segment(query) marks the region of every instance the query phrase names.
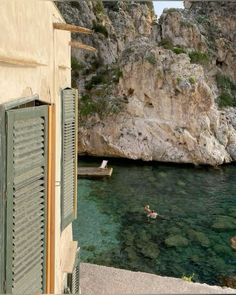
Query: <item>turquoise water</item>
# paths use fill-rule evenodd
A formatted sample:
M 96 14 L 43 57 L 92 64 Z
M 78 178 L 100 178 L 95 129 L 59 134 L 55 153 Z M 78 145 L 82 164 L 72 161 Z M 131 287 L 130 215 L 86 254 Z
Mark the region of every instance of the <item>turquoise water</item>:
M 212 284 L 220 284 L 224 276 L 236 276 L 236 252 L 231 249 L 230 238 L 236 235 L 236 165 L 231 165 L 222 167 L 218 169 L 203 167 L 183 166 L 154 163 L 150 164 L 110 159 L 109 164 L 115 169 L 110 179 L 98 180 L 79 179 L 78 188 L 78 220 L 73 223 L 74 236 L 79 242 L 82 249 L 81 254 L 82 261 L 104 265 L 174 277 L 193 276 L 193 281 L 197 281 Z M 152 221 L 148 221 L 143 209 L 146 204 L 159 213 L 162 217 Z M 81 166 L 100 166 L 101 159 L 83 160 L 79 161 Z

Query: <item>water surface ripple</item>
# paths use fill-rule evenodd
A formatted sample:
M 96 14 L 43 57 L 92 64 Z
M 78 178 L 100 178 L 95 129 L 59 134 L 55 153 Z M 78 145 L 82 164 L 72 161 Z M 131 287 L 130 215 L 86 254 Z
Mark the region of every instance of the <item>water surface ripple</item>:
M 115 169 L 111 179 L 97 180 L 79 179 L 78 190 L 78 218 L 73 225 L 75 239 L 79 241 L 82 250 L 81 255 L 82 261 L 168 276 L 180 277 L 193 275 L 193 280 L 213 284 L 221 284 L 221 276 L 236 276 L 236 252 L 230 247 L 230 238 L 236 235 L 236 183 L 235 179 L 236 171 L 236 165 L 223 166 L 218 169 L 206 167 L 197 167 L 178 165 L 171 165 L 156 163 L 149 164 L 119 160 L 110 160 L 109 164 Z M 152 222 L 148 221 L 143 209 L 147 203 L 163 217 Z M 99 159 L 81 159 L 80 166 L 98 166 L 102 160 Z

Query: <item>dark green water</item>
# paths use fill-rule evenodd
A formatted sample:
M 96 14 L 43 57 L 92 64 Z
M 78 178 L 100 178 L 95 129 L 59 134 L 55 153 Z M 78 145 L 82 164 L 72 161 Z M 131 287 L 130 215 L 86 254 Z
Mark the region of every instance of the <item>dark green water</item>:
M 197 168 L 190 166 L 167 165 L 158 163 L 148 164 L 118 160 L 110 160 L 109 164 L 115 169 L 111 179 L 97 180 L 79 179 L 78 192 L 78 220 L 73 223 L 75 240 L 77 239 L 82 249 L 81 255 L 82 261 L 168 276 L 180 277 L 193 275 L 193 281 L 205 282 L 211 284 L 220 284 L 222 276 L 236 276 L 236 252 L 231 247 L 230 238 L 236 235 L 236 165 L 231 165 L 222 167 L 218 169 L 202 167 Z M 164 217 L 149 223 L 143 209 L 146 204 Z M 97 166 L 101 163 L 100 159 L 80 160 L 80 166 Z

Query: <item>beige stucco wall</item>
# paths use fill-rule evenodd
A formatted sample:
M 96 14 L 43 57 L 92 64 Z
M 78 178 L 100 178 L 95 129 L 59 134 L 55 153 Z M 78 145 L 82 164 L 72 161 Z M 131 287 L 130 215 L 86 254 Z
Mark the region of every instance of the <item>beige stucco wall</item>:
M 72 240 L 72 225 L 68 226 L 66 230 L 62 233 L 60 227 L 60 211 L 61 173 L 60 169 L 61 149 L 61 127 L 60 90 L 71 85 L 70 52 L 69 42 L 71 37 L 69 32 L 56 30 L 53 30 L 53 22 L 64 22 L 59 12 L 56 7 L 51 1 L 41 0 L 0 0 L 0 26 L 1 30 L 0 39 L 0 104 L 20 98 L 38 94 L 41 100 L 48 102 L 55 103 L 56 107 L 56 203 L 56 226 L 55 230 L 56 236 L 55 263 L 55 293 L 62 293 L 62 283 L 64 275 L 61 269 L 62 265 L 63 255 L 66 255 L 67 243 Z M 17 65 L 19 61 L 24 63 Z M 31 65 L 27 65 L 30 61 Z
M 68 45 L 70 38 L 70 33 L 63 31 L 59 31 L 53 30 L 52 23 L 63 21 L 57 9 L 51 1 L 39 0 L 0 0 L 0 10 L 1 14 L 0 23 L 1 30 L 0 41 L 0 103 L 8 101 L 12 99 L 27 96 L 36 93 L 40 95 L 40 98 L 46 101 L 55 102 L 58 94 L 58 88 L 70 85 L 70 48 Z M 37 66 L 19 66 L 1 61 L 7 59 L 13 59 L 29 61 L 30 60 L 40 64 Z

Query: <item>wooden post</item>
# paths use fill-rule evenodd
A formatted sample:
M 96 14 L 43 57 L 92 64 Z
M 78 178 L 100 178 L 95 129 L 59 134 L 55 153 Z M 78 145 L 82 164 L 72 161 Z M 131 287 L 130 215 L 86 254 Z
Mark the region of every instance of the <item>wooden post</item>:
M 70 31 L 70 32 L 74 32 L 86 34 L 93 34 L 93 31 L 89 29 L 82 27 L 74 25 L 63 23 L 53 23 L 53 27 L 54 29 Z
M 94 52 L 97 51 L 96 48 L 95 48 L 91 46 L 89 46 L 80 42 L 74 41 L 70 41 L 69 44 L 72 48 L 84 49 L 90 51 Z
M 29 67 L 46 66 L 46 64 L 43 64 L 36 61 L 37 60 L 22 58 L 14 57 L 0 56 L 0 62 L 3 63 L 10 64 L 18 66 Z
M 47 216 L 47 259 L 46 282 L 46 290 L 47 294 L 53 294 L 55 287 L 55 281 L 54 276 L 55 278 L 55 143 L 55 130 L 56 126 L 55 121 L 55 105 L 49 105 L 49 115 L 48 117 L 49 121 L 48 144 L 48 185 Z

